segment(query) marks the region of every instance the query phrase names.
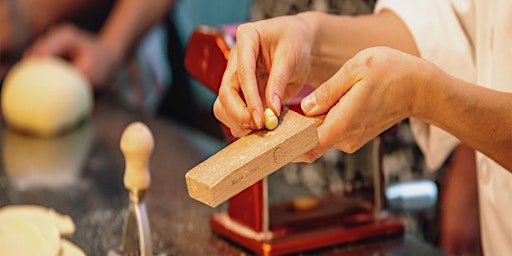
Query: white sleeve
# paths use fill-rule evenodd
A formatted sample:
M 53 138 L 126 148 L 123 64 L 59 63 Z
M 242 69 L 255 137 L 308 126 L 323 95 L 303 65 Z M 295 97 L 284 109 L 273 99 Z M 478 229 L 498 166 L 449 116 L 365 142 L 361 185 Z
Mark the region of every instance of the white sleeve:
M 426 59 L 436 64 L 446 72 L 461 79 L 471 82 L 475 82 L 475 74 L 474 55 L 470 40 L 466 33 L 468 31 L 461 22 L 461 18 L 467 18 L 468 14 L 459 8 L 455 8 L 449 0 L 379 0 L 376 5 L 374 13 L 388 10 L 393 12 L 402 19 L 412 35 L 422 58 Z M 418 146 L 423 152 L 427 168 L 432 171 L 438 170 L 460 140 L 437 127 L 422 122 L 414 118 L 410 118 L 410 125 Z

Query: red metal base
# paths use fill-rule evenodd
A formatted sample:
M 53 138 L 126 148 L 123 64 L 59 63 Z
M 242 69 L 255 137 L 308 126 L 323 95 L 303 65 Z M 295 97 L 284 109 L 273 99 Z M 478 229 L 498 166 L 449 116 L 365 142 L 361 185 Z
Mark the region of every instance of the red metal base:
M 383 210 L 377 214 L 361 207 L 352 205 L 344 208 L 343 213 L 333 214 L 341 208 L 335 203 L 330 206 L 311 211 L 297 212 L 290 210 L 289 205 L 283 204 L 270 208 L 271 223 L 269 232 L 257 232 L 233 219 L 225 212 L 214 214 L 210 221 L 213 232 L 232 241 L 245 248 L 262 255 L 277 255 L 301 252 L 374 238 L 403 235 L 405 229 L 403 219 Z M 325 210 L 332 212 L 326 214 Z M 271 220 L 274 215 L 274 221 Z

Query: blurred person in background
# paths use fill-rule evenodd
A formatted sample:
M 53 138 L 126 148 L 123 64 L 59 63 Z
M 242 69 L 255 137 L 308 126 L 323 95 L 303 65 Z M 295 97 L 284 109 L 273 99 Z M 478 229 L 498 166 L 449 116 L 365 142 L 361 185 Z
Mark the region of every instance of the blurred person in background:
M 60 0 L 41 1 L 27 0 L 0 0 L 0 63 L 1 67 L 0 74 L 2 79 L 13 64 L 24 57 L 55 55 L 68 60 L 86 76 L 96 89 L 113 91 L 135 110 L 144 112 L 155 113 L 160 99 L 165 93 L 169 84 L 169 68 L 165 52 L 165 29 L 155 27 L 159 24 L 163 24 L 174 2 L 173 0 L 143 1 L 144 0 L 116 1 L 81 0 L 74 1 Z

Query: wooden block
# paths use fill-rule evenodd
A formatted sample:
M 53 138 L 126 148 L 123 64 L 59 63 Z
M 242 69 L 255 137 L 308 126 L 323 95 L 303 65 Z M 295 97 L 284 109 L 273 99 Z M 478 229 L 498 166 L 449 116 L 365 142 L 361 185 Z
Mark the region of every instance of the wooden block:
M 315 119 L 306 117 L 290 110 L 285 110 L 280 117 L 280 125 L 274 130 L 265 130 L 252 132 L 232 143 L 192 169 L 185 176 L 190 197 L 214 207 L 228 199 L 287 164 L 297 157 L 307 152 L 318 145 L 318 138 Z

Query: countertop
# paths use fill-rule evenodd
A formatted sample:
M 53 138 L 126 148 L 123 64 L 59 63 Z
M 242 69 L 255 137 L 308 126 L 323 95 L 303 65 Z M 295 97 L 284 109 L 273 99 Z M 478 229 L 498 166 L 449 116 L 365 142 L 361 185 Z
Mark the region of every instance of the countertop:
M 128 193 L 123 186 L 124 160 L 119 147 L 119 141 L 124 128 L 133 121 L 143 121 L 151 130 L 155 139 L 155 146 L 150 162 L 152 182 L 145 199 L 152 233 L 154 250 L 170 255 L 246 255 L 250 252 L 212 233 L 209 224 L 209 219 L 213 212 L 226 210 L 226 203 L 214 209 L 188 197 L 184 176 L 187 171 L 223 147 L 226 143 L 170 121 L 133 113 L 106 99 L 101 99 L 96 101 L 93 113 L 89 120 L 72 131 L 54 139 L 40 139 L 27 137 L 10 131 L 3 120 L 0 125 L 1 136 L 0 140 L 2 157 L 0 161 L 0 206 L 19 204 L 36 204 L 51 208 L 61 213 L 70 215 L 76 224 L 76 231 L 69 239 L 89 255 L 106 255 L 108 250 L 117 248 L 120 244 L 125 213 L 129 204 Z M 377 254 L 394 255 L 430 255 L 443 254 L 439 250 L 406 233 L 403 237 L 382 238 L 329 248 L 301 254 L 328 255 L 336 254 L 351 255 L 373 255 Z

